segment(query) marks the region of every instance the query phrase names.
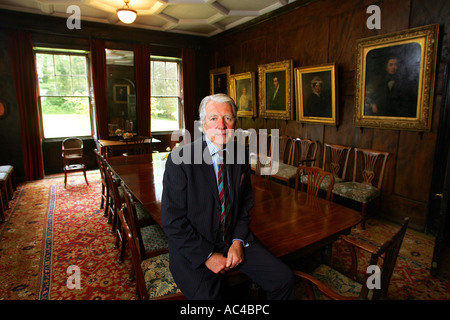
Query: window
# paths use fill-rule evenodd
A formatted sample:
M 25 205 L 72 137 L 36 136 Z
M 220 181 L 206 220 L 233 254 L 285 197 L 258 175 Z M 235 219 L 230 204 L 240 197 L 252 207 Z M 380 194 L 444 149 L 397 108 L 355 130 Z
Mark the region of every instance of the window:
M 152 57 L 151 66 L 151 132 L 172 131 L 179 130 L 181 127 L 181 99 L 180 68 L 181 64 L 179 59 L 174 59 L 158 57 Z
M 74 136 L 87 136 L 92 135 L 89 91 L 88 62 L 88 57 L 87 53 L 79 51 L 64 51 L 60 50 L 50 51 L 36 48 L 36 65 L 39 83 L 39 104 L 40 104 L 44 138 L 52 138 Z

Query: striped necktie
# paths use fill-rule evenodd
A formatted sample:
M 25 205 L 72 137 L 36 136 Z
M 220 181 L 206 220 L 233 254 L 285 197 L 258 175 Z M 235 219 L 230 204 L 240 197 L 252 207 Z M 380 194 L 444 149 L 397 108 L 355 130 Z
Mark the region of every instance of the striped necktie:
M 218 188 L 221 205 L 221 212 L 220 221 L 222 225 L 223 235 L 222 239 L 226 242 L 225 243 L 229 244 L 231 215 L 231 208 L 228 187 L 227 175 L 226 164 L 225 164 L 223 151 L 222 150 L 218 152 L 219 156 L 218 184 Z

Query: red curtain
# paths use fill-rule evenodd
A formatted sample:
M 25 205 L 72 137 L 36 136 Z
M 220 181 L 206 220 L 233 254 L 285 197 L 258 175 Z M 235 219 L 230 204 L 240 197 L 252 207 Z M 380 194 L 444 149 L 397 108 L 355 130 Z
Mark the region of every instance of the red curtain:
M 17 103 L 21 125 L 21 136 L 25 175 L 27 180 L 41 179 L 45 176 L 44 169 L 41 133 L 39 119 L 40 119 L 37 98 L 37 77 L 35 65 L 35 59 L 31 35 L 29 32 L 11 31 L 8 34 L 8 44 Z
M 138 134 L 142 136 L 150 136 L 151 132 L 151 103 L 150 105 L 151 96 L 150 77 L 151 79 L 150 68 L 150 55 L 151 53 L 150 46 L 137 44 L 134 47 L 134 59 L 136 83 L 136 88 L 138 124 Z
M 196 112 L 195 89 L 195 81 L 196 55 L 195 51 L 191 49 L 187 49 L 183 48 L 182 53 L 182 63 L 183 103 L 183 109 L 185 125 L 185 129 L 189 132 L 191 137 L 191 142 L 194 138 L 194 124 Z
M 107 83 L 106 60 L 105 44 L 103 40 L 90 39 L 90 41 L 92 74 L 94 90 L 95 102 L 95 108 L 97 129 L 98 139 L 108 139 L 109 135 L 108 130 L 108 116 L 107 93 Z

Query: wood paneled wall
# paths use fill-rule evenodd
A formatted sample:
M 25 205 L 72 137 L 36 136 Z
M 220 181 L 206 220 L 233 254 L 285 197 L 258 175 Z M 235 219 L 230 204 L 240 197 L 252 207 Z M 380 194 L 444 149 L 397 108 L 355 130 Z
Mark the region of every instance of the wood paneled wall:
M 333 126 L 314 124 L 305 124 L 294 121 L 240 118 L 240 127 L 246 129 L 275 128 L 280 130 L 280 134 L 308 138 L 319 141 L 322 148 L 324 142 L 386 151 L 390 153 L 384 180 L 380 211 L 382 216 L 395 221 L 400 221 L 405 216 L 409 216 L 411 220 L 410 226 L 418 230 L 423 230 L 426 226 L 427 209 L 431 183 L 441 101 L 442 63 L 437 63 L 437 75 L 432 128 L 431 132 L 422 133 L 409 131 L 363 128 L 355 127 L 353 123 L 356 58 L 356 40 L 380 34 L 386 34 L 424 25 L 437 23 L 441 24 L 441 33 L 440 42 L 445 42 L 442 35 L 448 28 L 447 18 L 450 6 L 446 0 L 429 2 L 406 0 L 358 1 L 322 0 L 299 6 L 290 12 L 279 15 L 251 26 L 217 36 L 211 40 L 211 68 L 231 66 L 231 73 L 254 71 L 257 75 L 258 65 L 289 59 L 294 60 L 294 67 L 316 65 L 335 62 L 338 68 L 339 126 Z M 366 11 L 370 4 L 377 4 L 381 9 L 381 30 L 369 30 L 366 26 L 366 21 L 369 16 Z M 444 43 L 438 53 L 438 61 L 449 59 L 444 53 L 448 51 L 448 44 Z

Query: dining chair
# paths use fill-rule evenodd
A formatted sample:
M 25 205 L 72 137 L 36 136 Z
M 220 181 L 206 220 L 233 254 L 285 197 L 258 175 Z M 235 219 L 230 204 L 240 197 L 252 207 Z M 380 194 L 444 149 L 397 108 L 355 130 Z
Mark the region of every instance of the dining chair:
M 325 178 L 327 178 L 328 182 L 328 188 L 326 191 L 326 200 L 332 200 L 332 191 L 334 184 L 334 176 L 329 172 L 325 171 L 321 168 L 317 167 L 311 167 L 303 165 L 299 165 L 296 173 L 295 188 L 296 192 L 303 189 L 303 186 L 306 185 L 307 191 L 308 194 L 317 197 L 321 189 Z M 301 183 L 304 181 L 306 183 Z
M 296 138 L 293 142 L 295 145 L 294 150 L 299 154 L 294 160 L 294 165 L 304 165 L 313 166 L 313 165 L 317 159 L 316 158 L 317 153 L 318 149 L 318 145 L 317 141 L 314 141 L 310 139 L 302 138 Z
M 279 156 L 278 167 L 276 171 L 271 174 L 271 178 L 277 179 L 287 183 L 289 186 L 293 182 L 296 176 L 297 166 L 294 164 L 296 152 L 296 145 L 294 142 L 295 139 L 287 135 L 281 135 L 279 138 Z M 274 142 L 272 141 L 271 146 L 272 150 L 276 149 L 273 146 Z
M 184 295 L 180 291 L 175 282 L 169 268 L 169 253 L 162 254 L 153 256 L 149 258 L 141 259 L 144 255 L 138 242 L 137 229 L 131 224 L 129 224 L 123 213 L 118 216 L 123 227 L 123 232 L 131 252 L 132 263 L 135 276 L 137 297 L 142 300 L 164 300 L 185 299 Z
M 65 176 L 64 185 L 66 188 L 67 180 L 67 174 L 75 172 L 83 172 L 86 184 L 89 184 L 86 175 L 86 167 L 84 162 L 83 147 L 83 140 L 79 138 L 70 137 L 63 140 L 62 145 L 63 170 Z
M 407 217 L 398 231 L 389 239 L 380 246 L 374 246 L 367 243 L 361 243 L 346 236 L 341 236 L 341 240 L 348 245 L 351 259 L 351 264 L 347 272 L 341 272 L 327 265 L 322 264 L 309 274 L 294 269 L 294 274 L 302 279 L 302 283 L 305 285 L 307 293 L 309 299 L 320 299 L 345 300 L 366 299 L 375 300 L 386 299 L 390 282 L 396 263 L 404 236 L 410 219 Z M 364 265 L 358 264 L 357 253 L 359 251 L 370 253 L 370 259 L 366 261 Z M 358 282 L 358 275 L 363 273 L 362 281 Z M 382 260 L 381 266 L 377 263 Z
M 120 232 L 117 230 L 118 222 L 118 212 L 121 208 L 124 201 L 123 195 L 120 191 L 118 187 L 120 183 L 119 179 L 114 174 L 110 167 L 106 162 L 106 168 L 105 173 L 108 186 L 109 190 L 109 194 L 108 209 L 107 215 L 108 219 L 107 221 L 111 226 L 111 233 L 116 234 L 116 238 Z M 117 245 L 117 239 L 116 241 L 116 247 Z
M 102 185 L 101 194 L 101 200 L 100 209 L 104 209 L 104 214 L 106 214 L 108 209 L 105 207 L 109 205 L 109 190 L 108 185 L 106 179 L 106 174 L 105 169 L 106 169 L 103 157 L 98 151 L 97 149 L 94 149 L 94 153 L 96 157 L 96 161 L 101 175 L 101 181 Z
M 150 215 L 141 204 L 135 200 L 128 188 L 121 181 L 121 187 L 123 191 L 124 199 L 123 213 L 128 224 L 132 229 L 137 240 L 141 254 L 141 259 L 149 258 L 153 256 L 168 252 L 168 239 L 162 228 L 151 219 L 146 219 L 147 223 L 143 223 L 143 216 Z M 124 248 L 125 241 L 122 242 Z
M 354 148 L 354 157 L 353 176 L 352 181 L 346 181 L 335 183 L 332 194 L 361 203 L 361 210 L 362 218 L 361 227 L 365 229 L 365 223 L 367 219 L 366 215 L 367 205 L 381 196 L 381 190 L 385 168 L 389 153 L 380 151 L 360 148 Z
M 344 181 L 346 177 L 349 155 L 352 147 L 333 144 L 324 143 L 322 169 L 332 173 L 335 179 L 335 183 L 338 183 Z
M 148 153 L 148 148 L 146 145 L 146 141 L 152 138 L 145 136 L 135 136 L 125 140 L 127 148 L 127 152 L 122 154 L 125 156 L 140 154 L 144 154 Z

